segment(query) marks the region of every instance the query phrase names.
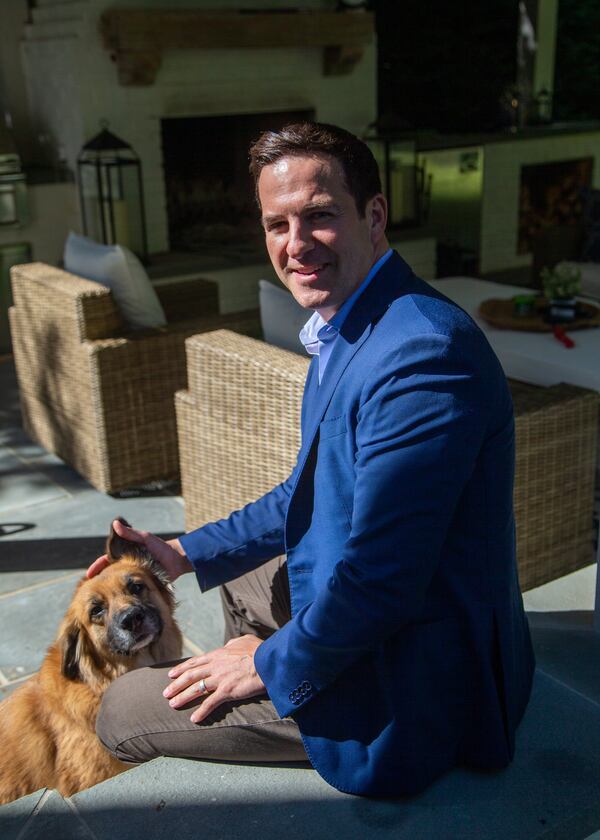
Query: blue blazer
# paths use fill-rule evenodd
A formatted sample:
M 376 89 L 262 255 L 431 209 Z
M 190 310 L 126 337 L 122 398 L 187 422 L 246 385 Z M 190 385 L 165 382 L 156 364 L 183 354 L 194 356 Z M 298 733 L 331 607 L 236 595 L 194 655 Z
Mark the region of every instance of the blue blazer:
M 292 716 L 298 723 L 309 759 L 323 778 L 341 791 L 382 797 L 417 793 L 450 767 L 462 763 L 483 768 L 503 767 L 512 759 L 515 730 L 529 699 L 534 661 L 517 578 L 512 493 L 514 465 L 514 427 L 512 403 L 503 372 L 481 331 L 458 306 L 417 278 L 397 254 L 392 255 L 358 299 L 341 330 L 320 386 L 314 360 L 309 370 L 303 403 L 301 451 L 291 477 L 265 496 L 222 521 L 205 526 L 181 539 L 204 590 L 239 576 L 279 553 L 287 553 L 293 619 L 257 649 L 255 665 L 280 716 Z

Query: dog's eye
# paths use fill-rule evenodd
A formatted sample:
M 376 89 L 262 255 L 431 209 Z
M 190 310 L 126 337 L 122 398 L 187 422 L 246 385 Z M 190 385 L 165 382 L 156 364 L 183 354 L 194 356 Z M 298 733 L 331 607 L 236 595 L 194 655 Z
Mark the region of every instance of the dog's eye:
M 145 588 L 144 584 L 140 582 L 132 580 L 128 580 L 127 587 L 130 593 L 134 595 L 140 594 Z
M 97 619 L 101 617 L 105 610 L 105 608 L 103 604 L 99 602 L 92 603 L 89 613 L 91 619 Z

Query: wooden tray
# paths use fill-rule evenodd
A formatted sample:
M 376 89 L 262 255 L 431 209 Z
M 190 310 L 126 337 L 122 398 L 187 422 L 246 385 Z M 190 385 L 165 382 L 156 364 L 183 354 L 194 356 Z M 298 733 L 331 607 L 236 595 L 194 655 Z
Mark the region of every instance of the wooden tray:
M 479 314 L 487 323 L 498 328 L 523 331 L 546 332 L 552 332 L 555 324 L 547 322 L 544 317 L 548 304 L 544 298 L 538 298 L 534 304 L 535 312 L 527 316 L 519 316 L 515 314 L 513 298 L 508 299 L 491 299 L 481 302 L 479 309 Z M 582 315 L 571 321 L 565 321 L 557 322 L 559 326 L 568 331 L 596 327 L 600 326 L 600 307 L 588 303 L 578 302 L 577 306 Z

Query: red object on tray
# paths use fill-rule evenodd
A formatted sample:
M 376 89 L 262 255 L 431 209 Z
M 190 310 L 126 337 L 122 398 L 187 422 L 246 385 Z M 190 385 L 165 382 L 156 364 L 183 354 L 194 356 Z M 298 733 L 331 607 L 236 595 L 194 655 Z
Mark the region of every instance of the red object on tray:
M 571 349 L 575 346 L 575 342 L 571 339 L 559 325 L 555 324 L 553 327 L 553 333 L 556 339 L 562 343 L 567 349 Z

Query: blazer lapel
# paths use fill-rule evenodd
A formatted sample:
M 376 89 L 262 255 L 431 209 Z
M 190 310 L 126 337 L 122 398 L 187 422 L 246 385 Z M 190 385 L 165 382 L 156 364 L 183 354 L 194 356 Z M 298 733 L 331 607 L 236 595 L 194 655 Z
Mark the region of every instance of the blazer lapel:
M 318 379 L 316 369 L 313 373 L 312 386 L 306 390 L 304 402 L 305 415 L 299 473 L 302 471 L 323 417 L 340 379 L 344 371 L 356 353 L 368 338 L 375 324 L 395 299 L 399 297 L 406 289 L 406 281 L 412 274 L 412 270 L 395 251 L 357 300 L 347 317 L 343 325 L 328 363 L 320 386 L 314 388 L 314 382 Z

